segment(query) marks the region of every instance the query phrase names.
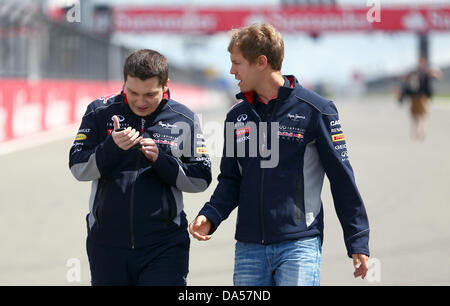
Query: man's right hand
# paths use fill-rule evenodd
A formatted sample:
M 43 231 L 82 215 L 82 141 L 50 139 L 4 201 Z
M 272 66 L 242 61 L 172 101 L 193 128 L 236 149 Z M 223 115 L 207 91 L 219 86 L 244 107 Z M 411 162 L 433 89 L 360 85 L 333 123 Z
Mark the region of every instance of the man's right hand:
M 114 130 L 111 134 L 113 139 L 117 146 L 121 148 L 123 150 L 127 150 L 129 149 L 138 143 L 143 138 L 139 136 L 139 132 L 134 129 L 131 129 L 131 126 L 126 129 L 119 132 L 114 131 L 120 128 L 119 118 L 115 115 L 113 116 L 114 126 Z
M 193 237 L 200 241 L 206 241 L 210 239 L 212 235 L 208 235 L 212 227 L 212 222 L 203 215 L 199 215 L 196 219 L 189 224 L 189 231 Z

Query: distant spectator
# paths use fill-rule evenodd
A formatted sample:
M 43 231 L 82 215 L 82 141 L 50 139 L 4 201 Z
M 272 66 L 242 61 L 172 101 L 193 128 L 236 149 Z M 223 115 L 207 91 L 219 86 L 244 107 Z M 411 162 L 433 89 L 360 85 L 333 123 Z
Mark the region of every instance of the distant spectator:
M 424 140 L 426 133 L 426 124 L 429 107 L 429 102 L 433 94 L 431 83 L 431 79 L 442 79 L 442 72 L 438 69 L 433 69 L 429 67 L 426 59 L 422 54 L 419 58 L 419 63 L 418 68 L 404 76 L 403 76 L 398 100 L 401 104 L 407 96 L 411 99 L 410 109 L 412 121 L 412 128 L 411 135 L 414 140 Z

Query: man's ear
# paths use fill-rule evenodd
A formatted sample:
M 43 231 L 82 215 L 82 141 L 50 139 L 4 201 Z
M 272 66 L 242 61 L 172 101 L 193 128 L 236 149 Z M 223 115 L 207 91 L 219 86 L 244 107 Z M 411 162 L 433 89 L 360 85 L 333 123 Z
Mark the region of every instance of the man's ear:
M 261 72 L 263 70 L 267 67 L 268 63 L 268 60 L 266 56 L 264 55 L 259 55 L 256 61 L 257 65 Z
M 169 88 L 170 79 L 168 79 L 166 83 L 166 84 L 163 85 L 163 92 L 166 92 Z

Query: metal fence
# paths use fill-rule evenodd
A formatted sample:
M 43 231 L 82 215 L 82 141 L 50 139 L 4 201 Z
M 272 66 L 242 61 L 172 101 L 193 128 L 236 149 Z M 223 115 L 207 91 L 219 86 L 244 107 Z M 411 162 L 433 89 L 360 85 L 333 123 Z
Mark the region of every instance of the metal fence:
M 42 6 L 40 1 L 22 1 L 0 0 L 0 77 L 26 78 L 33 79 L 52 78 L 67 79 L 106 80 L 119 80 L 122 76 L 122 66 L 125 58 L 131 50 L 127 48 L 111 44 L 108 38 L 99 36 L 88 32 L 75 24 L 65 23 L 59 23 L 49 20 L 42 12 Z

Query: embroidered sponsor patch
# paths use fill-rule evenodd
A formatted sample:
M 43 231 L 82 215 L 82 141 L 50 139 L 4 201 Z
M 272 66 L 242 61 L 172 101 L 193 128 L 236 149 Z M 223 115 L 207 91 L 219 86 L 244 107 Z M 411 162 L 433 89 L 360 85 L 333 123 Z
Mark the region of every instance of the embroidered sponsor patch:
M 154 142 L 160 144 L 164 144 L 177 147 L 179 145 L 174 141 L 165 140 L 157 139 L 153 139 Z
M 123 122 L 125 119 L 126 118 L 122 115 L 116 115 L 119 121 L 119 122 Z M 113 117 L 115 116 L 113 116 L 112 115 L 111 120 L 114 121 Z
M 87 136 L 84 134 L 80 134 L 82 133 L 78 134 L 77 134 L 75 139 L 76 141 L 83 140 L 87 139 Z
M 239 122 L 243 122 L 247 120 L 248 119 L 248 115 L 246 114 L 239 114 L 241 115 L 237 116 L 237 121 Z
M 246 128 L 241 128 L 236 130 L 236 136 L 243 136 L 241 135 L 249 134 L 250 132 L 250 127 L 244 127 Z
M 163 128 L 166 129 L 170 129 L 175 128 L 178 126 L 174 124 L 173 125 L 168 123 L 165 123 L 161 121 L 159 121 L 158 124 L 159 125 Z
M 244 137 L 237 138 L 236 141 L 238 143 L 245 142 L 243 141 L 250 140 L 250 136 L 242 136 Z
M 332 135 L 332 142 L 337 142 L 345 140 L 344 134 L 342 133 L 338 134 Z
M 305 119 L 307 118 L 303 115 L 298 114 L 294 114 L 288 113 L 287 117 L 291 120 L 294 121 L 299 121 L 301 119 Z
M 337 126 L 335 125 L 340 125 L 340 120 L 334 120 L 336 121 L 331 121 L 330 123 L 330 127 Z
M 207 149 L 206 147 L 197 147 L 196 150 L 197 154 L 208 154 Z
M 335 148 L 336 150 L 340 150 L 347 149 L 347 145 L 345 144 L 341 145 L 336 145 Z
M 300 133 L 290 132 L 284 132 L 278 131 L 278 135 L 283 137 L 287 137 L 301 139 L 305 137 Z

